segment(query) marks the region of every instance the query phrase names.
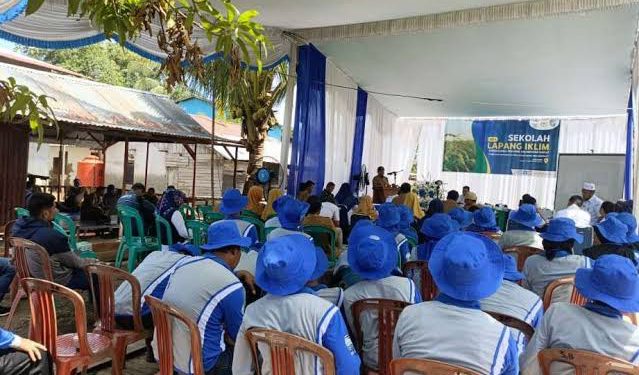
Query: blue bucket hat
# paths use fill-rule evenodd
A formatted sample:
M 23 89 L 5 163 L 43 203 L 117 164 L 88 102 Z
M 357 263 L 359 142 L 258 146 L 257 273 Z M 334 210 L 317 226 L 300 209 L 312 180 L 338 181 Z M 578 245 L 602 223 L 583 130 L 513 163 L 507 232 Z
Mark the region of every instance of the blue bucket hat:
M 592 269 L 577 269 L 575 277 L 575 284 L 578 291 L 588 299 L 602 302 L 622 312 L 639 312 L 639 277 L 636 269 L 634 265 L 629 259 L 616 255 L 608 254 L 600 257 L 595 261 Z
M 356 231 L 349 238 L 348 261 L 351 268 L 354 272 L 364 279 L 371 280 L 377 280 L 390 276 L 397 263 L 397 250 L 394 237 L 391 233 L 382 228 L 374 226 L 359 226 Z
M 280 205 L 282 205 L 286 200 L 293 199 L 295 199 L 290 196 L 286 195 L 282 195 L 273 202 L 272 207 L 276 214 L 279 210 Z
M 558 218 L 550 220 L 550 221 L 544 233 L 539 234 L 543 239 L 554 242 L 563 242 L 572 239 L 579 243 L 583 243 L 583 235 L 579 234 L 576 230 L 575 222 L 571 219 L 567 218 Z
M 618 220 L 616 216 L 612 216 L 605 219 L 605 220 L 595 225 L 601 235 L 607 240 L 612 243 L 617 244 L 624 244 L 628 243 L 627 233 L 628 229 L 625 224 Z
M 534 228 L 539 226 L 543 224 L 543 220 L 541 218 L 538 214 L 535 206 L 531 204 L 524 204 L 518 208 L 520 209 L 510 212 L 509 219 L 513 221 L 529 228 Z
M 473 218 L 473 214 L 470 212 L 461 208 L 457 207 L 449 211 L 448 215 L 459 224 L 460 228 L 465 228 L 472 224 Z
M 627 233 L 627 243 L 634 243 L 639 242 L 639 235 L 637 235 L 637 222 L 636 218 L 632 214 L 625 212 L 619 213 L 614 217 L 624 224 L 625 224 L 628 230 Z
M 504 273 L 504 279 L 513 282 L 517 282 L 523 279 L 524 275 L 517 270 L 517 266 L 514 257 L 509 255 L 504 254 L 504 266 L 505 264 Z
M 450 217 L 448 214 L 438 213 L 425 220 L 420 230 L 423 234 L 430 238 L 435 239 L 440 239 L 447 235 L 451 233 L 459 230 L 459 224 Z
M 225 191 L 223 196 L 219 211 L 224 214 L 229 215 L 235 214 L 241 212 L 246 206 L 248 202 L 248 197 L 242 195 L 238 189 L 229 189 Z
M 428 265 L 433 278 L 439 290 L 443 293 L 455 299 L 466 301 L 473 301 L 480 300 L 489 296 L 496 292 L 500 286 L 504 275 L 504 262 L 503 253 L 498 245 L 488 238 L 477 233 L 461 232 L 454 232 L 441 239 L 434 247 Z
M 200 255 L 200 251 L 195 245 L 189 244 L 176 243 L 176 244 L 171 245 L 169 248 L 170 251 L 178 253 L 186 253 L 192 256 L 196 256 Z
M 300 291 L 313 276 L 316 269 L 317 257 L 315 247 L 308 238 L 300 234 L 290 234 L 267 241 L 259 253 L 256 264 L 256 283 L 264 290 L 273 295 L 286 296 Z
M 400 221 L 400 213 L 398 208 L 395 204 L 389 203 L 385 203 L 380 205 L 377 209 L 379 215 L 378 216 L 377 225 L 385 229 L 391 230 L 395 230 L 398 225 Z
M 483 207 L 473 213 L 474 224 L 482 229 L 490 230 L 494 230 L 498 229 L 497 226 L 495 214 L 493 210 L 489 207 Z
M 414 221 L 414 216 L 412 210 L 408 207 L 404 205 L 399 205 L 398 208 L 399 212 L 400 220 L 399 224 L 400 228 L 408 228 Z
M 327 269 L 328 269 L 329 263 L 328 259 L 324 251 L 321 247 L 315 246 L 316 263 L 315 268 L 313 273 L 310 278 L 310 280 L 314 280 L 318 279 L 323 276 Z
M 207 234 L 207 243 L 200 246 L 201 249 L 210 251 L 230 246 L 237 246 L 247 248 L 251 245 L 252 239 L 248 237 L 242 236 L 235 222 L 224 220 L 222 221 L 214 222 L 209 226 Z
M 297 230 L 299 227 L 303 218 L 306 214 L 310 206 L 309 204 L 289 197 L 289 198 L 282 201 L 277 205 L 277 216 L 280 222 L 282 228 L 293 230 Z

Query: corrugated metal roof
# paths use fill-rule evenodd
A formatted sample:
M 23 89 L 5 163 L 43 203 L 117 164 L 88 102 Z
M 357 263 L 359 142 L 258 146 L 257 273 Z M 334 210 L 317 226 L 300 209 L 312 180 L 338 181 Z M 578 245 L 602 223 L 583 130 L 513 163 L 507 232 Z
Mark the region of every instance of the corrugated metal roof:
M 174 137 L 178 142 L 178 138 L 205 141 L 210 140 L 210 135 L 180 107 L 167 97 L 147 92 L 104 84 L 88 80 L 0 63 L 0 78 L 14 77 L 19 84 L 28 86 L 34 93 L 47 95 L 57 100 L 49 102 L 59 122 L 74 123 L 127 132 L 134 132 Z

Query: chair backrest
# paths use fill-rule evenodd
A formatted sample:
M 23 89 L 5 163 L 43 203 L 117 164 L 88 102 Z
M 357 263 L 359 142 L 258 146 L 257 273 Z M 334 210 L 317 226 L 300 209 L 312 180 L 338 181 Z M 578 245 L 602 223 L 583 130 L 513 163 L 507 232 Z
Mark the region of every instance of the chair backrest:
M 580 244 L 576 242 L 573 247 L 573 253 L 579 255 L 583 255 L 583 250 L 588 248 L 593 245 L 593 227 L 587 227 L 585 228 L 576 228 L 577 232 L 578 233 L 583 235 L 583 242 Z
M 54 222 L 57 223 L 60 227 L 64 229 L 64 233 L 68 238 L 69 245 L 72 251 L 77 251 L 77 234 L 75 222 L 69 216 L 59 213 L 57 213 L 54 218 Z
M 11 255 L 11 250 L 10 252 L 11 246 L 9 239 L 11 238 L 11 234 L 14 223 L 15 224 L 16 220 L 11 220 L 5 224 L 4 229 L 3 241 L 4 243 L 4 257 L 8 259 Z
M 437 361 L 424 359 L 413 359 L 403 358 L 392 360 L 389 365 L 391 375 L 403 375 L 406 373 L 426 375 L 480 375 L 476 372 L 463 367 Z
M 16 218 L 28 217 L 30 216 L 30 212 L 26 209 L 21 207 L 15 207 L 14 209 L 16 216 Z
M 118 205 L 117 210 L 120 221 L 123 228 L 123 233 L 127 246 L 134 246 L 134 231 L 133 229 L 135 225 L 137 235 L 141 240 L 143 245 L 145 244 L 144 227 L 142 218 L 137 210 L 131 207 L 123 205 Z
M 26 278 L 21 281 L 29 299 L 31 313 L 30 328 L 30 339 L 31 339 L 45 346 L 54 358 L 57 356 L 56 347 L 56 340 L 58 335 L 57 322 L 57 316 L 55 306 L 54 296 L 59 296 L 71 302 L 73 306 L 74 311 L 76 334 L 78 355 L 89 356 L 90 352 L 87 336 L 87 326 L 85 304 L 80 294 L 64 286 L 45 280 L 30 278 Z
M 207 230 L 209 225 L 201 221 L 197 220 L 186 220 L 185 223 L 186 228 L 190 230 L 192 235 L 192 244 L 198 248 L 207 241 Z
M 513 247 L 507 248 L 503 250 L 506 254 L 514 257 L 516 261 L 518 271 L 522 271 L 524 267 L 525 262 L 529 256 L 543 253 L 544 250 L 528 246 L 515 246 Z
M 330 261 L 334 262 L 337 260 L 336 251 L 336 235 L 334 230 L 323 226 L 315 225 L 305 225 L 302 229 L 304 233 L 305 233 L 311 236 L 316 246 L 322 247 L 328 254 L 327 254 Z
M 494 232 L 482 232 L 479 234 L 481 234 L 489 238 L 494 241 L 496 241 L 500 240 L 502 235 L 500 233 Z
M 248 222 L 254 225 L 255 226 L 258 233 L 258 237 L 260 242 L 263 243 L 266 241 L 265 226 L 263 221 L 258 217 L 252 216 L 248 216 L 243 213 L 240 217 L 240 220 Z
M 544 375 L 551 375 L 551 364 L 554 362 L 562 362 L 573 366 L 575 375 L 603 375 L 611 373 L 634 374 L 639 374 L 639 367 L 632 364 L 624 360 L 611 357 L 597 353 L 579 350 L 558 348 L 552 349 L 544 349 L 538 353 L 539 364 Z
M 370 221 L 371 219 L 368 215 L 354 214 L 351 217 L 350 222 L 351 220 L 351 228 L 354 228 L 358 221 L 359 222 L 361 220 L 366 220 Z
M 219 221 L 224 219 L 224 215 L 222 213 L 214 212 L 209 212 L 204 214 L 203 220 L 208 224 L 212 224 L 214 222 Z
M 402 269 L 404 275 L 413 281 L 420 292 L 423 301 L 429 301 L 434 299 L 438 293 L 437 287 L 428 268 L 428 263 L 425 261 L 409 261 L 404 264 Z
M 160 215 L 156 213 L 155 215 L 156 233 L 159 245 L 162 244 L 162 235 L 163 233 L 166 240 L 166 244 L 169 246 L 174 245 L 172 228 L 170 223 Z
M 53 281 L 53 274 L 51 266 L 49 254 L 43 247 L 31 241 L 22 238 L 12 237 L 9 241 L 14 250 L 14 261 L 16 269 L 16 275 L 19 281 L 25 278 L 35 277 L 51 281 Z M 32 269 L 31 266 L 35 267 L 39 267 L 39 269 Z M 30 258 L 32 261 L 30 267 L 29 260 Z
M 152 313 L 155 330 L 155 337 L 157 344 L 160 370 L 159 375 L 174 375 L 173 356 L 172 320 L 176 319 L 182 322 L 190 332 L 191 354 L 194 375 L 205 375 L 202 359 L 202 348 L 200 331 L 196 323 L 182 312 L 162 301 L 154 297 L 146 295 L 145 300 Z
M 286 333 L 277 331 L 259 328 L 253 328 L 246 331 L 246 337 L 249 342 L 253 363 L 256 369 L 256 374 L 261 375 L 261 370 L 260 361 L 258 355 L 258 344 L 262 343 L 267 345 L 270 351 L 271 365 L 271 375 L 295 375 L 295 358 L 302 354 L 311 354 L 319 359 L 323 367 L 323 375 L 335 375 L 335 367 L 333 355 L 330 351 L 323 347 L 301 337 Z
M 212 206 L 206 205 L 198 205 L 196 208 L 197 213 L 199 214 L 201 219 L 204 219 L 207 213 L 214 213 L 214 209 Z
M 242 210 L 241 212 L 241 216 L 249 217 L 260 220 L 261 222 L 261 216 L 254 212 L 249 210 Z
M 392 350 L 392 345 L 395 327 L 401 313 L 406 306 L 411 305 L 408 302 L 385 299 L 365 299 L 357 301 L 351 306 L 354 328 L 354 336 L 356 343 L 357 350 L 361 353 L 363 345 L 363 331 L 361 325 L 361 317 L 362 313 L 369 311 L 373 312 L 377 317 L 378 333 L 378 361 L 380 374 L 388 374 L 383 365 L 388 363 L 393 359 Z
M 490 315 L 496 320 L 509 327 L 517 330 L 523 334 L 529 342 L 534 334 L 534 328 L 529 324 L 524 321 L 514 317 L 504 314 L 488 311 L 484 311 Z
M 190 205 L 186 204 L 182 204 L 179 208 L 179 211 L 182 215 L 185 221 L 188 220 L 192 220 L 196 219 L 195 215 L 195 211 Z
M 571 289 L 569 302 L 572 304 L 583 305 L 587 302 L 586 298 L 580 294 L 574 286 L 574 277 L 565 277 L 553 281 L 546 287 L 543 299 L 544 311 L 547 311 L 551 304 L 559 301 L 566 302 L 567 292 L 568 288 Z M 556 292 L 561 292 L 561 296 L 554 296 Z
M 132 301 L 133 331 L 142 332 L 143 328 L 140 315 L 141 303 L 141 287 L 137 278 L 131 274 L 123 270 L 111 266 L 96 264 L 92 264 L 85 267 L 91 287 L 91 292 L 96 314 L 96 321 L 99 321 L 103 331 L 108 332 L 115 332 L 115 290 L 120 281 L 129 283 L 132 293 Z M 96 289 L 100 293 L 96 296 Z M 95 284 L 97 280 L 97 289 Z

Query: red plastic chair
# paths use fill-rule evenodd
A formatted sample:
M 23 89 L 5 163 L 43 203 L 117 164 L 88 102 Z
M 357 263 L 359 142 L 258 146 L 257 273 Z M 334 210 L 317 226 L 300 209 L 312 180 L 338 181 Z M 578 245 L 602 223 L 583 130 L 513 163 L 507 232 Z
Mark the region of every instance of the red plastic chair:
M 543 250 L 532 247 L 526 246 L 515 246 L 508 248 L 504 249 L 503 252 L 508 255 L 514 255 L 517 262 L 517 269 L 520 273 L 523 270 L 525 262 L 529 256 L 543 253 Z
M 151 310 L 155 327 L 158 350 L 160 370 L 157 375 L 174 375 L 173 356 L 172 318 L 179 320 L 187 327 L 190 333 L 191 343 L 191 356 L 194 375 L 205 375 L 202 357 L 201 336 L 197 324 L 189 317 L 177 309 L 154 297 L 150 296 L 145 296 L 145 301 Z
M 404 264 L 403 269 L 403 274 L 408 278 L 414 281 L 415 284 L 420 291 L 423 301 L 428 301 L 432 300 L 437 296 L 438 290 L 428 268 L 428 263 L 425 261 L 409 261 Z
M 15 313 L 19 305 L 21 299 L 26 296 L 25 290 L 21 286 L 21 281 L 26 278 L 35 277 L 39 277 L 49 281 L 53 281 L 53 275 L 50 263 L 50 259 L 47 251 L 41 246 L 31 241 L 17 237 L 13 237 L 8 240 L 14 252 L 14 261 L 16 269 L 15 281 L 19 284 L 17 290 L 13 299 L 9 315 L 5 324 L 6 329 L 10 329 Z M 32 260 L 39 259 L 40 270 L 30 269 L 28 259 L 28 252 L 35 253 L 37 258 L 32 258 Z
M 83 299 L 77 292 L 58 284 L 49 281 L 31 278 L 22 279 L 22 284 L 29 298 L 31 314 L 30 338 L 46 347 L 54 360 L 57 375 L 68 375 L 76 373 L 78 369 L 85 371 L 90 366 L 113 356 L 113 347 L 111 339 L 104 335 L 93 333 L 87 333 L 87 326 L 85 305 Z M 76 327 L 76 333 L 58 335 L 56 310 L 54 296 L 58 296 L 66 299 L 73 303 Z M 122 373 L 117 366 L 112 366 L 112 374 L 118 375 Z
M 375 370 L 381 375 L 388 374 L 385 364 L 389 363 L 393 358 L 392 351 L 393 338 L 397 322 L 401 313 L 406 306 L 411 304 L 407 302 L 385 299 L 364 299 L 356 302 L 351 306 L 354 326 L 354 334 L 357 350 L 361 355 L 364 341 L 362 328 L 360 322 L 361 314 L 367 311 L 376 312 L 378 328 L 378 370 L 369 368 L 362 363 L 364 374 Z
M 574 277 L 566 277 L 555 280 L 548 285 L 545 290 L 543 300 L 544 311 L 547 311 L 553 301 L 553 295 L 558 288 L 563 287 L 570 285 L 572 286 L 572 291 L 570 299 L 570 304 L 576 304 L 581 306 L 586 305 L 587 299 L 578 292 L 576 287 L 574 287 Z
M 403 375 L 406 373 L 426 375 L 480 375 L 476 372 L 463 367 L 450 364 L 438 361 L 423 359 L 413 359 L 403 358 L 390 361 L 390 375 Z
M 91 284 L 91 291 L 95 307 L 97 327 L 92 332 L 109 337 L 113 340 L 115 346 L 114 350 L 113 363 L 114 367 L 118 366 L 120 371 L 123 371 L 127 346 L 136 342 L 147 338 L 147 334 L 144 329 L 142 324 L 140 312 L 141 298 L 141 288 L 139 282 L 136 277 L 123 270 L 104 265 L 94 264 L 84 267 L 87 273 Z M 118 281 L 128 282 L 132 289 L 133 330 L 124 330 L 116 328 L 115 316 L 115 288 Z M 99 295 L 96 295 L 95 290 L 94 280 L 97 280 L 98 285 Z
M 298 336 L 273 330 L 258 328 L 254 328 L 246 331 L 246 337 L 250 345 L 252 358 L 254 366 L 258 375 L 262 375 L 258 351 L 258 344 L 262 343 L 267 345 L 270 349 L 271 367 L 271 375 L 296 375 L 295 368 L 295 360 L 301 353 L 310 354 L 319 359 L 323 367 L 323 375 L 335 375 L 335 367 L 333 355 L 330 351 L 323 347 Z
M 624 360 L 592 352 L 570 349 L 564 349 L 557 348 L 553 349 L 544 349 L 538 353 L 539 364 L 544 375 L 551 375 L 551 364 L 554 362 L 562 362 L 573 366 L 575 375 L 594 375 L 601 374 L 618 373 L 635 375 L 639 374 L 639 367 L 632 364 Z

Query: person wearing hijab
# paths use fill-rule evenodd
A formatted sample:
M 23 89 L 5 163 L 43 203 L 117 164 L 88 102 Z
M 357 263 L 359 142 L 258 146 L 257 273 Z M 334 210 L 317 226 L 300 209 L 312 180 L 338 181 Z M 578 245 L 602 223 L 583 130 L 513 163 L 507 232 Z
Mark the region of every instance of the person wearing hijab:
M 366 216 L 371 220 L 375 221 L 378 218 L 378 214 L 374 207 L 372 197 L 365 195 L 359 198 L 359 202 L 354 211 L 352 215 L 357 215 Z
M 379 216 L 376 222 L 376 225 L 392 233 L 395 237 L 397 250 L 402 264 L 409 259 L 410 251 L 410 246 L 406 237 L 399 230 L 400 215 L 398 206 L 392 203 L 384 203 L 379 206 L 378 210 Z
M 428 261 L 430 258 L 432 250 L 440 239 L 451 233 L 455 232 L 459 230 L 459 225 L 449 215 L 442 213 L 437 213 L 429 218 L 425 219 L 420 231 L 425 237 L 425 242 L 417 247 L 417 260 Z
M 347 212 L 354 208 L 353 207 L 357 205 L 357 197 L 353 193 L 351 187 L 349 183 L 343 183 L 340 187 L 335 197 L 336 204 L 342 206 L 346 207 Z M 372 199 L 371 202 L 372 205 Z
M 408 207 L 411 211 L 416 221 L 418 221 L 424 218 L 425 214 L 421 207 L 419 202 L 419 198 L 415 192 L 409 192 L 406 196 L 404 200 L 403 205 Z
M 594 260 L 605 254 L 614 254 L 626 257 L 630 259 L 636 264 L 635 253 L 633 247 L 629 241 L 628 232 L 628 226 L 623 223 L 619 220 L 619 216 L 615 213 L 610 213 L 606 219 L 598 223 L 593 226 L 594 235 L 592 247 L 583 250 L 583 254 Z M 622 220 L 627 220 L 627 218 L 622 217 Z
M 517 344 L 511 336 L 510 329 L 481 310 L 480 301 L 494 294 L 501 286 L 505 268 L 503 254 L 498 245 L 486 237 L 475 233 L 463 232 L 454 232 L 441 239 L 433 249 L 428 266 L 439 293 L 435 300 L 408 306 L 402 311 L 396 326 L 393 343 L 393 358 L 409 358 L 434 360 L 461 366 L 485 375 L 491 374 L 518 375 L 518 363 Z
M 558 218 L 550 221 L 545 232 L 540 235 L 543 239 L 544 254 L 531 256 L 526 259 L 523 270 L 524 277 L 522 286 L 543 298 L 546 287 L 553 281 L 564 277 L 573 276 L 578 268 L 591 268 L 591 259 L 585 256 L 572 254 L 572 250 L 575 242 L 581 243 L 584 239 L 581 234 L 577 233 L 574 221 L 567 218 Z M 553 301 L 568 301 L 570 294 L 556 292 Z
M 251 247 L 259 242 L 259 239 L 257 229 L 254 224 L 248 222 L 241 219 L 240 215 L 247 205 L 248 201 L 247 197 L 242 195 L 238 189 L 228 189 L 224 194 L 219 209 L 220 212 L 225 215 L 225 219 L 220 221 L 231 221 L 235 223 L 240 233 L 244 236 L 246 236 L 252 239 Z
M 495 214 L 492 208 L 488 207 L 483 207 L 473 212 L 473 223 L 467 227 L 466 231 L 480 233 L 486 232 L 495 233 L 501 233 L 501 231 L 497 226 Z
M 505 249 L 517 246 L 526 246 L 543 249 L 542 240 L 541 236 L 534 229 L 544 224 L 543 219 L 538 215 L 536 207 L 531 204 L 524 204 L 510 214 L 509 221 L 509 228 L 501 237 L 498 243 L 502 249 Z
M 264 328 L 296 335 L 322 346 L 331 352 L 335 361 L 336 374 L 341 375 L 358 374 L 361 362 L 349 336 L 344 320 L 337 307 L 329 302 L 308 291 L 306 285 L 313 276 L 316 266 L 316 249 L 310 239 L 298 234 L 292 234 L 272 239 L 267 241 L 259 254 L 256 269 L 256 282 L 268 295 L 247 306 L 235 345 L 232 371 L 233 375 L 253 375 L 259 363 L 252 363 L 251 347 L 246 337 L 246 331 L 252 328 Z M 304 357 L 295 363 L 295 374 L 312 374 L 317 372 L 319 364 L 311 357 Z M 268 372 L 271 368 L 270 356 L 262 353 L 262 372 Z
M 261 217 L 265 207 L 263 203 L 264 193 L 262 186 L 254 185 L 249 189 L 248 194 L 248 203 L 245 210 L 250 212 L 258 217 Z
M 278 188 L 274 188 L 269 191 L 268 197 L 267 204 L 263 211 L 261 215 L 262 220 L 266 222 L 270 219 L 277 216 L 274 210 L 273 205 L 276 200 L 283 195 L 282 191 Z
M 472 224 L 473 220 L 473 213 L 467 211 L 462 208 L 457 207 L 448 212 L 448 215 L 455 221 L 459 224 L 460 230 L 466 230 L 467 227 Z
M 184 193 L 175 189 L 167 189 L 162 196 L 158 204 L 156 211 L 159 215 L 171 224 L 172 235 L 175 242 L 182 242 L 190 238 L 183 216 L 179 211 L 179 207 L 186 201 L 186 197 Z M 162 243 L 166 243 L 166 239 L 164 233 L 162 233 Z
M 302 222 L 310 206 L 307 202 L 300 201 L 288 196 L 283 196 L 276 201 L 275 208 L 280 226 L 270 232 L 267 237 L 268 240 L 291 234 L 300 234 L 310 239 L 313 239 L 310 235 L 303 233 L 301 228 Z
M 444 206 L 443 202 L 439 199 L 435 198 L 435 199 L 431 200 L 429 204 L 428 208 L 425 214 L 425 217 L 428 218 L 436 214 L 443 213 L 444 213 Z
M 540 325 L 543 318 L 543 304 L 541 298 L 533 292 L 525 289 L 517 283 L 523 279 L 523 274 L 517 271 L 515 259 L 511 256 L 504 254 L 504 260 L 505 268 L 504 277 L 500 287 L 494 294 L 480 301 L 482 310 L 489 312 L 494 312 L 514 317 L 528 324 L 535 329 Z M 515 329 L 511 329 L 511 335 L 516 340 L 518 347 L 518 355 L 522 355 L 527 344 L 526 338 L 522 332 Z
M 373 226 L 362 226 L 354 230 L 349 239 L 349 248 L 348 259 L 350 267 L 362 280 L 346 290 L 344 296 L 344 310 L 351 332 L 355 332 L 354 320 L 352 314 L 352 307 L 357 301 L 374 298 L 388 299 L 412 303 L 421 303 L 421 297 L 412 279 L 391 275 L 397 264 L 394 238 L 391 233 L 381 228 Z M 362 355 L 364 365 L 370 370 L 378 371 L 378 326 L 377 315 L 369 311 L 361 314 L 360 319 L 363 338 Z
M 392 199 L 392 203 L 398 205 L 404 204 L 406 198 L 411 192 L 411 185 L 408 183 L 404 183 L 400 186 L 399 191 L 397 196 L 396 196 Z
M 617 255 L 604 255 L 595 261 L 592 269 L 578 269 L 575 278 L 575 287 L 588 301 L 585 306 L 563 303 L 553 304 L 545 314 L 544 318 L 528 345 L 522 361 L 522 375 L 542 375 L 538 360 L 538 353 L 545 348 L 568 348 L 597 353 L 627 361 L 635 365 L 639 365 L 639 328 L 623 319 L 622 313 L 639 313 L 639 276 L 636 268 L 630 260 Z M 562 369 L 571 374 L 573 370 L 571 365 L 553 364 L 552 371 L 553 375 Z

